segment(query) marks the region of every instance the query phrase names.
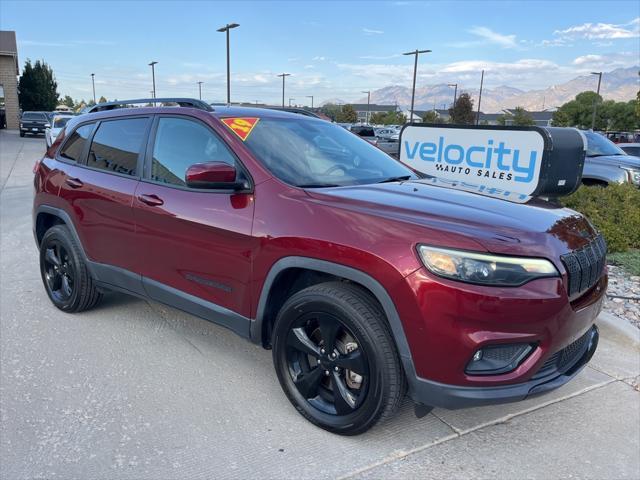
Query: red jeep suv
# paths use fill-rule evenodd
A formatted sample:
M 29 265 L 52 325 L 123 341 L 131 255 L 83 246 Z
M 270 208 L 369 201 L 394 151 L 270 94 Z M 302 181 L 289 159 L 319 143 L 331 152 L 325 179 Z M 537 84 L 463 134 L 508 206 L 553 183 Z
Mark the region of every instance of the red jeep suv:
M 283 390 L 296 409 L 315 425 L 339 434 L 359 434 L 394 413 L 407 392 L 420 416 L 433 407 L 456 408 L 522 400 L 565 384 L 588 362 L 597 345 L 598 333 L 594 321 L 600 310 L 607 283 L 604 240 L 582 215 L 540 199 L 521 204 L 435 185 L 354 134 L 324 120 L 276 110 L 211 106 L 195 100 L 154 100 L 164 106 L 128 108 L 127 102 L 99 104 L 94 112 L 73 118 L 35 168 L 34 228 L 44 286 L 53 304 L 64 312 L 79 312 L 96 306 L 104 292 L 115 291 L 152 299 L 232 329 L 238 334 L 273 351 L 273 362 Z

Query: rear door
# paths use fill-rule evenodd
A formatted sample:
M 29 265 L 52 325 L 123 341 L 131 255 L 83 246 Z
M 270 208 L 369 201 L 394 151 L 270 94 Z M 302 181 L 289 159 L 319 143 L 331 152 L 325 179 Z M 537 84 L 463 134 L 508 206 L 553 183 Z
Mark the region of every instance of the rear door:
M 223 162 L 235 165 L 239 172 L 243 169 L 236 157 L 210 124 L 192 117 L 175 115 L 157 115 L 147 149 L 145 175 L 138 187 L 134 203 L 137 234 L 137 243 L 140 247 L 141 269 L 145 288 L 150 297 L 165 303 L 173 304 L 204 317 L 209 317 L 197 308 L 199 304 L 209 308 L 220 307 L 247 317 L 251 314 L 248 296 L 252 251 L 257 245 L 251 234 L 254 205 L 253 193 L 237 193 L 227 190 L 207 190 L 188 188 L 185 183 L 185 172 L 191 164 L 206 162 Z M 248 324 L 230 314 L 214 319 L 244 335 L 248 335 Z
M 128 117 L 99 121 L 93 131 L 82 161 L 68 168 L 66 181 L 62 185 L 60 194 L 71 206 L 74 222 L 88 258 L 97 264 L 101 279 L 137 292 L 140 288 L 139 274 L 136 270 L 135 226 L 133 216 L 133 198 L 140 176 L 147 136 L 151 121 L 149 117 Z M 134 281 L 131 285 L 127 285 L 127 279 Z M 64 156 L 66 142 L 61 151 Z

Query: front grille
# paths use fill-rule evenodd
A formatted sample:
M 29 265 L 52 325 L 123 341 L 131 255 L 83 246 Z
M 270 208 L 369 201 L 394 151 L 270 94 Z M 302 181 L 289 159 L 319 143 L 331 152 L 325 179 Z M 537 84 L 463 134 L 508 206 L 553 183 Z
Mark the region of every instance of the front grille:
M 552 355 L 542 366 L 532 378 L 534 380 L 546 377 L 552 374 L 561 374 L 569 370 L 584 354 L 588 347 L 590 338 L 593 335 L 592 328 L 581 337 L 566 347 Z
M 599 279 L 602 274 L 605 265 L 607 248 L 603 235 L 599 235 L 585 246 L 578 250 L 562 255 L 561 258 L 567 270 L 568 280 L 568 295 L 571 296 L 585 291 L 592 287 Z

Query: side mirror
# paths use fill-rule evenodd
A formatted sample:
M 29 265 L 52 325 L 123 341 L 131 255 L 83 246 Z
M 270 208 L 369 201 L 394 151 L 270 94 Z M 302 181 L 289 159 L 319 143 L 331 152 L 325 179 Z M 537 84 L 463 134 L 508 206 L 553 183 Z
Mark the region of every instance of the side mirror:
M 208 162 L 206 163 L 197 163 L 190 166 L 185 173 L 185 181 L 188 187 L 192 188 L 213 189 L 222 189 L 237 190 L 247 188 L 246 182 L 240 182 L 236 181 L 237 173 L 235 166 L 220 162 Z

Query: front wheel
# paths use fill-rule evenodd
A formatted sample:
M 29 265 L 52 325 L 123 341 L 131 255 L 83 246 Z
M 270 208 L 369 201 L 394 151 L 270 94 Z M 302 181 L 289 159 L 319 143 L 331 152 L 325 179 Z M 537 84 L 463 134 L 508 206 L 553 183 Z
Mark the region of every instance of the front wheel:
M 298 411 L 311 422 L 329 431 L 345 435 L 354 435 L 363 433 L 379 421 L 389 417 L 396 411 L 404 396 L 406 383 L 395 346 L 381 308 L 367 292 L 357 286 L 341 282 L 330 282 L 309 287 L 295 294 L 285 302 L 276 319 L 273 341 L 273 359 L 280 383 L 286 395 Z

